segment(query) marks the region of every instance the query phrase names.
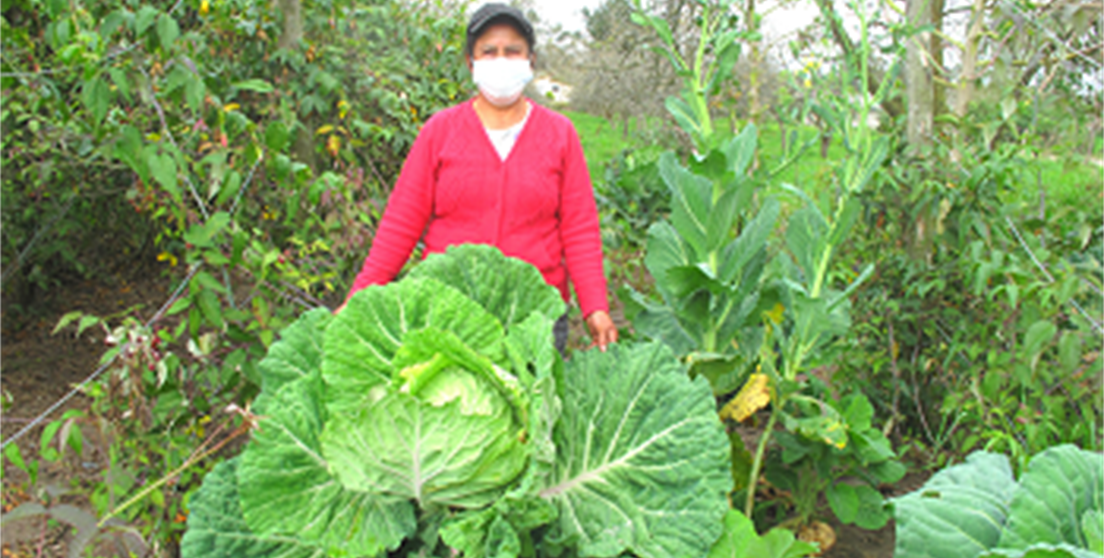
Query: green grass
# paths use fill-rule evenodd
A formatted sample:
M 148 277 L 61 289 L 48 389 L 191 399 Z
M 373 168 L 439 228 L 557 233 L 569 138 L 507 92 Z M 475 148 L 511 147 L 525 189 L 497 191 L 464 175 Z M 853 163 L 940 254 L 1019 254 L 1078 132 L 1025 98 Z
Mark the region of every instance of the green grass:
M 1104 168 L 1082 160 L 1041 159 L 1036 162 L 1030 163 L 1024 173 L 1025 179 L 1023 186 L 1019 191 L 1021 201 L 1030 204 L 1039 204 L 1041 190 L 1045 192 L 1048 206 L 1094 208 L 1099 212 L 1104 193 Z
M 1099 208 L 1104 197 L 1104 169 L 1081 158 L 1042 157 L 1037 161 L 1028 161 L 1022 170 L 1022 183 L 1007 196 L 1007 200 L 1030 204 L 1038 204 L 1040 187 L 1045 189 L 1048 207 Z M 830 184 L 833 162 L 842 160 L 846 155 L 840 138 L 832 138 L 825 157 L 821 156 L 818 130 L 808 125 L 797 129 L 796 142 L 791 139 L 791 148 L 810 139 L 814 140 L 807 150 L 794 162 L 771 179 L 773 185 L 790 184 L 815 196 Z M 582 144 L 592 180 L 599 181 L 604 174 L 605 166 L 622 151 L 635 146 L 640 147 L 638 138 L 632 132 L 626 139 L 619 122 L 612 123 L 600 117 L 576 111 L 564 111 L 565 115 L 574 123 Z M 773 171 L 783 162 L 781 131 L 775 122 L 765 121 L 759 125 L 759 163 L 764 170 Z
M 606 164 L 615 157 L 623 150 L 632 146 L 632 135 L 627 139 L 623 137 L 621 126 L 600 117 L 576 111 L 564 111 L 563 114 L 569 118 L 574 125 L 579 136 L 592 180 L 597 180 L 602 177 Z

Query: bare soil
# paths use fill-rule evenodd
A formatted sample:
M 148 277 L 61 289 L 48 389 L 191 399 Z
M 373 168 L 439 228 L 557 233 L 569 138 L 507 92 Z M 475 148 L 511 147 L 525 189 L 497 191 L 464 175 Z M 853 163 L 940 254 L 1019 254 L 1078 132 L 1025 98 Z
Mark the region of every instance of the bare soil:
M 87 281 L 52 290 L 27 314 L 17 319 L 4 315 L 2 321 L 6 325 L 0 332 L 0 388 L 4 402 L 0 423 L 0 434 L 5 442 L 18 433 L 95 371 L 104 350 L 102 330 L 90 329 L 77 339 L 72 327 L 55 335 L 51 331 L 66 312 L 79 310 L 99 316 L 115 314 L 136 307 L 133 314 L 146 320 L 167 297 L 168 279 L 160 277 L 133 277 L 115 276 L 98 283 Z M 71 456 L 56 463 L 42 463 L 37 486 L 27 486 L 28 476 L 4 459 L 3 464 L 3 487 L 0 491 L 0 507 L 6 513 L 24 502 L 49 500 L 53 504 L 70 504 L 91 512 L 91 507 L 85 498 L 71 489 L 100 475 L 107 466 L 106 454 L 93 436 L 88 436 L 89 441 L 82 456 Z M 0 533 L 0 557 L 67 556 L 73 530 L 63 523 L 48 522 L 43 515 L 7 523 Z M 88 409 L 89 399 L 78 393 L 15 441 L 24 456 L 36 455 L 44 424 L 61 417 L 67 409 Z M 115 548 L 111 541 L 102 541 L 93 547 L 97 556 L 114 555 Z

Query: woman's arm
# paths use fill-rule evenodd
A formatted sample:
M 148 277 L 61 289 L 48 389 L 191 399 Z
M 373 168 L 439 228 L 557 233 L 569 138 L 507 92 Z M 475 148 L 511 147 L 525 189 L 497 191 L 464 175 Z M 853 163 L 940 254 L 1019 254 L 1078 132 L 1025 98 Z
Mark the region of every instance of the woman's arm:
M 568 273 L 574 286 L 590 334 L 594 344 L 604 351 L 609 343 L 616 342 L 619 334 L 608 312 L 607 284 L 604 273 L 602 248 L 597 211 L 592 186 L 581 146 L 576 131 L 571 126 L 563 164 L 563 182 L 560 207 L 560 231 Z

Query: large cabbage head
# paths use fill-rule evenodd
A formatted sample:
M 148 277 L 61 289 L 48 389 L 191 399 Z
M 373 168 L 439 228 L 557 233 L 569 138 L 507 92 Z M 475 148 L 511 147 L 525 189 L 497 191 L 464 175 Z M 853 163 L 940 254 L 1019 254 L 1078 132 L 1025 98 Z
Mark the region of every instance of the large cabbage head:
M 537 330 L 544 343 L 551 343 L 551 323 L 564 306 L 557 293 L 537 276 L 535 268 L 518 263 L 505 266 L 502 256 L 493 270 L 478 267 L 485 257 L 465 262 L 462 253 L 424 263 L 419 274 L 385 287 L 371 287 L 356 294 L 325 330 L 322 376 L 327 386 L 327 406 L 330 417 L 321 436 L 322 451 L 338 480 L 347 488 L 417 501 L 420 506 L 480 507 L 496 499 L 525 469 L 529 453 L 525 443 L 528 400 L 523 384 L 528 378 L 510 365 L 517 332 Z M 514 272 L 534 275 L 511 281 L 520 287 L 504 296 L 503 288 L 487 288 Z

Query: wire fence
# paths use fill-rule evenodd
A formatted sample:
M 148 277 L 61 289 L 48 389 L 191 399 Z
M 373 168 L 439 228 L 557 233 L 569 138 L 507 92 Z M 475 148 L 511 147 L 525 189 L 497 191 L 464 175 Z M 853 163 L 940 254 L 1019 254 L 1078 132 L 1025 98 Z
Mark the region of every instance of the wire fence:
M 63 405 L 79 393 L 83 392 L 87 385 L 95 380 L 114 363 L 116 359 L 128 349 L 131 343 L 127 340 L 112 357 L 102 364 L 91 374 L 57 401 L 33 419 L 25 426 L 16 433 L 0 444 L 0 451 L 12 443 L 18 440 L 46 420 Z M 149 328 L 160 320 L 171 306 L 179 297 L 191 279 L 202 266 L 202 262 L 197 262 L 192 264 L 187 275 L 168 299 L 162 304 L 157 312 L 145 323 L 145 327 Z
M 119 356 L 129 348 L 130 342 L 126 341 L 114 355 L 76 386 L 32 420 L 15 434 L 0 444 L 0 451 L 21 438 L 41 424 L 73 397 L 82 391 L 112 365 Z M 190 281 L 203 265 L 201 261 L 192 263 L 186 276 L 167 300 L 162 304 L 157 312 L 144 324 L 147 329 L 156 324 L 179 298 Z M 236 195 L 229 212 L 232 217 L 238 209 L 241 200 L 256 176 L 256 171 L 263 157 L 258 157 L 251 167 L 245 180 Z M 182 173 L 195 201 L 204 217 L 205 224 L 210 218 L 210 213 L 190 178 L 186 170 L 182 169 Z M 163 109 L 151 90 L 151 98 L 160 118 L 164 132 L 170 143 L 175 147 L 176 143 L 164 118 Z M 231 304 L 233 304 L 232 291 L 226 267 L 222 266 L 223 274 Z M 37 238 L 36 236 L 24 251 L 28 250 Z M 181 4 L 178 2 L 174 9 Z

